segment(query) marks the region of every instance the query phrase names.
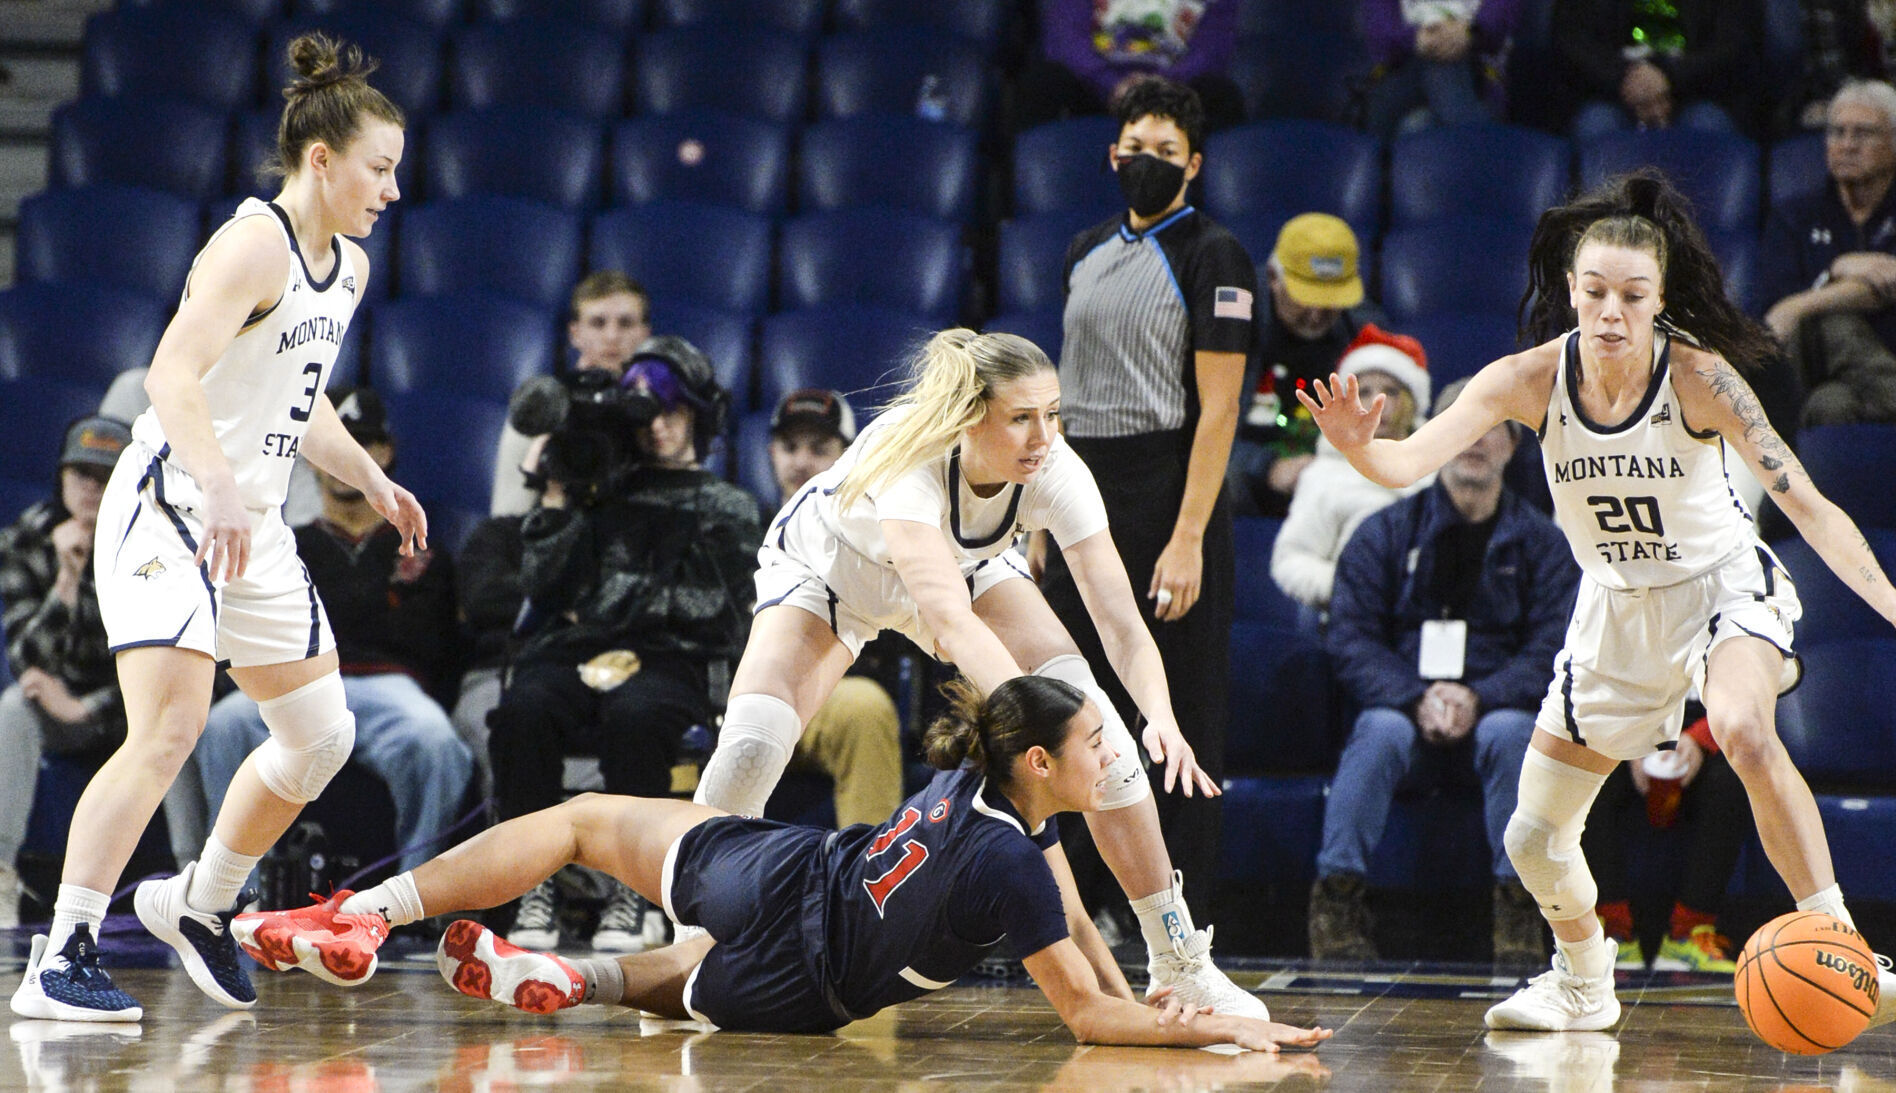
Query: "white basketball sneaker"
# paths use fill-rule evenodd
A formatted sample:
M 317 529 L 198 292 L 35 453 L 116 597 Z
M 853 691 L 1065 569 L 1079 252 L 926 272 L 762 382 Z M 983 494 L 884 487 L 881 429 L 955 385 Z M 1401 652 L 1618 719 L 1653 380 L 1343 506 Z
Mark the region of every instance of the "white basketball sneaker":
M 1564 954 L 1557 951 L 1550 970 L 1534 977 L 1511 997 L 1488 1010 L 1484 1019 L 1488 1028 L 1533 1031 L 1601 1031 L 1618 1022 L 1621 1010 L 1615 995 L 1612 974 L 1593 981 L 1572 974 Z
M 1877 1006 L 1867 1027 L 1874 1028 L 1896 1021 L 1896 973 L 1892 972 L 1891 957 L 1878 953 L 1874 956 L 1878 966 L 1879 994 Z
M 1209 1008 L 1215 1013 L 1252 1018 L 1264 1021 L 1270 1020 L 1268 1008 L 1260 998 L 1236 985 L 1211 962 L 1210 955 L 1213 927 L 1206 927 L 1174 942 L 1170 952 L 1157 952 L 1150 957 L 1148 995 L 1164 987 L 1171 987 L 1175 998 L 1183 1004 Z

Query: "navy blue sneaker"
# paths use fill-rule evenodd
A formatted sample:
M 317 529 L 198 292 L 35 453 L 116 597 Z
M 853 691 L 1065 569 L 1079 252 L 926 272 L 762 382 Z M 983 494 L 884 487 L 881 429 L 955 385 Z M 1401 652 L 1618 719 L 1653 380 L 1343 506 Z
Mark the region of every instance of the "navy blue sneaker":
M 66 944 L 57 953 L 47 954 L 49 939 L 45 934 L 34 936 L 24 978 L 11 999 L 11 1010 L 21 1017 L 49 1020 L 107 1022 L 136 1022 L 143 1016 L 140 1004 L 116 986 L 99 964 L 99 953 L 88 924 L 80 923 L 74 929 Z
M 230 922 L 242 908 L 257 898 L 253 890 L 245 890 L 230 909 L 212 915 L 190 908 L 186 897 L 197 862 L 192 862 L 179 874 L 168 879 L 141 883 L 135 891 L 134 906 L 139 920 L 150 933 L 176 950 L 188 975 L 203 992 L 221 1004 L 234 1009 L 247 1009 L 255 1005 L 256 993 L 241 962 L 239 950 L 230 929 Z

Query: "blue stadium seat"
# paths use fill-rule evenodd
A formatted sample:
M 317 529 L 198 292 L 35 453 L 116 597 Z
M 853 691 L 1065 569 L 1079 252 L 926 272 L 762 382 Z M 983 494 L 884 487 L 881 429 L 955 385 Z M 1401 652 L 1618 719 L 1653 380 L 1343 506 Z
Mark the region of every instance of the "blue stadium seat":
M 814 386 L 839 390 L 849 397 L 861 419 L 869 408 L 887 402 L 901 387 L 910 355 L 932 334 L 935 324 L 927 315 L 846 304 L 779 313 L 763 319 L 760 338 L 758 407 L 774 408 L 789 391 Z
M 428 127 L 428 155 L 424 158 L 426 195 L 431 201 L 486 193 L 522 198 L 572 209 L 591 208 L 599 203 L 603 162 L 602 129 L 598 123 L 554 110 L 521 106 L 498 106 L 483 110 L 448 113 L 435 118 Z
M 1817 801 L 1839 886 L 1850 893 L 1854 901 L 1896 902 L 1896 797 L 1818 795 Z
M 401 446 L 400 481 L 422 501 L 424 509 L 444 505 L 475 512 L 487 512 L 490 506 L 493 475 L 493 457 L 507 413 L 506 401 L 429 390 L 407 395 L 389 395 L 385 399 L 391 431 Z
M 785 122 L 801 119 L 808 99 L 806 46 L 799 38 L 774 32 L 695 28 L 657 32 L 641 37 L 637 43 L 634 71 L 636 109 L 642 113 L 669 114 L 688 109 L 718 109 Z
M 266 163 L 274 163 L 277 158 L 277 133 L 280 109 L 239 111 L 232 119 L 227 158 L 229 169 L 228 195 L 271 197 L 281 190 L 281 181 L 275 177 L 260 177 L 258 171 Z M 404 163 L 397 170 L 398 182 L 404 183 L 415 174 L 412 165 L 415 158 L 415 131 L 411 128 L 405 135 Z
M 399 16 L 439 31 L 462 19 L 465 7 L 465 0 L 295 0 L 297 15 L 303 19 L 317 18 L 329 22 L 357 15 L 370 10 Z
M 148 366 L 170 315 L 164 303 L 145 294 L 100 284 L 68 283 L 30 283 L 0 291 L 0 379 L 38 378 L 92 386 L 101 394 L 122 370 Z
M 1841 582 L 1809 545 L 1795 536 L 1772 546 L 1793 581 L 1803 612 L 1796 624 L 1796 644 L 1801 652 L 1834 642 L 1888 637 L 1888 624 L 1868 604 Z M 1896 528 L 1865 527 L 1861 531 L 1886 572 L 1896 567 Z
M 779 302 L 783 308 L 806 308 L 829 304 L 860 304 L 920 313 L 941 327 L 957 320 L 965 279 L 959 228 L 953 223 L 898 209 L 865 208 L 837 212 L 815 213 L 791 219 L 783 226 L 780 244 Z
M 1796 449 L 1814 484 L 1862 527 L 1896 528 L 1896 490 L 1890 487 L 1896 476 L 1896 426 L 1881 424 L 1814 426 L 1798 431 Z
M 997 232 L 997 309 L 1002 312 L 1060 310 L 1064 307 L 1064 268 L 1066 251 L 1074 236 L 1100 219 L 1082 211 L 1069 210 L 1001 221 Z
M 1300 118 L 1336 122 L 1346 120 L 1355 87 L 1366 81 L 1371 68 L 1366 47 L 1358 35 L 1318 32 L 1300 35 L 1269 35 L 1240 38 L 1229 73 L 1243 96 L 1247 118 Z
M 623 113 L 625 56 L 621 40 L 604 30 L 581 24 L 529 17 L 460 28 L 453 36 L 453 62 L 450 69 L 450 106 L 455 109 L 478 109 L 505 104 L 557 109 L 592 119 L 613 118 Z
M 66 188 L 107 183 L 147 187 L 201 200 L 225 192 L 226 119 L 222 113 L 185 100 L 101 98 L 77 100 L 60 107 L 53 113 L 49 154 L 51 185 Z
M 991 317 L 981 326 L 984 332 L 1009 333 L 1025 338 L 1041 349 L 1057 367 L 1064 338 L 1063 313 L 1058 309 L 1028 312 L 1002 312 Z
M 975 132 L 957 125 L 933 123 L 900 114 L 871 114 L 816 123 L 803 130 L 797 176 L 800 207 L 807 212 L 879 205 L 913 210 L 933 217 L 966 222 L 973 212 L 977 191 L 984 180 Z
M 1759 237 L 1755 232 L 1745 231 L 1707 232 L 1708 242 L 1717 258 L 1724 277 L 1728 296 L 1747 313 L 1755 316 L 1761 314 L 1765 307 L 1760 299 L 1759 270 Z
M 1389 178 L 1392 227 L 1402 227 L 1461 215 L 1479 215 L 1516 220 L 1532 227 L 1543 211 L 1564 201 L 1570 190 L 1571 152 L 1568 142 L 1550 134 L 1518 126 L 1493 125 L 1432 128 L 1398 137 L 1390 148 Z
M 605 29 L 622 38 L 644 25 L 648 5 L 647 0 L 474 0 L 473 8 L 476 21 L 498 21 L 526 15 L 584 23 Z
M 554 373 L 554 317 L 550 310 L 482 293 L 465 293 L 449 297 L 390 301 L 377 307 L 369 370 L 377 390 L 388 398 L 448 396 L 505 403 L 517 386 L 527 378 Z M 403 461 L 407 462 L 408 447 L 404 444 Z M 471 440 L 461 447 L 472 452 Z M 492 453 L 492 445 L 479 452 Z
M 366 383 L 368 379 L 364 365 L 372 345 L 374 310 L 372 306 L 362 305 L 357 307 L 350 321 L 336 360 L 324 389 L 333 392 L 341 388 Z
M 1276 537 L 1282 526 L 1282 519 L 1259 517 L 1242 517 L 1234 520 L 1234 539 L 1238 568 L 1234 608 L 1236 619 L 1266 624 L 1282 630 L 1295 630 L 1299 615 L 1299 605 L 1284 594 L 1270 575 L 1270 563 Z
M 1798 769 L 1813 782 L 1896 785 L 1896 714 L 1887 697 L 1896 686 L 1896 639 L 1880 638 L 1831 641 L 1804 653 L 1804 679 L 1798 687 L 1779 701 L 1778 730 Z
M 743 415 L 738 422 L 735 437 L 735 450 L 732 469 L 735 483 L 759 498 L 764 519 L 769 519 L 781 501 L 768 451 L 772 411 L 764 410 Z
M 287 47 L 299 34 L 318 29 L 359 47 L 379 65 L 371 78 L 373 85 L 408 115 L 411 143 L 415 126 L 439 107 L 444 73 L 441 36 L 436 27 L 404 15 L 399 8 L 362 4 L 318 18 L 302 12 L 297 19 L 271 27 L 266 38 L 264 107 L 274 119 L 281 112 L 282 102 L 275 89 L 288 82 L 289 73 L 284 60 Z
M 1808 133 L 1782 138 L 1768 148 L 1768 184 L 1765 199 L 1767 208 L 1793 198 L 1819 193 L 1828 185 L 1829 179 L 1825 148 L 1825 136 L 1821 133 Z
M 1459 310 L 1513 311 L 1526 287 L 1526 252 L 1533 225 L 1465 216 L 1418 227 L 1391 230 L 1384 238 L 1380 255 L 1381 299 L 1391 318 L 1399 323 L 1409 318 L 1438 311 Z
M 1090 211 L 1100 220 L 1127 207 L 1109 164 L 1110 152 L 1118 136 L 1118 125 L 1112 118 L 1088 116 L 1039 125 L 1016 135 L 1014 150 L 1013 214 L 1021 216 L 1071 209 Z
M 1493 881 L 1492 863 L 1478 790 L 1445 789 L 1416 794 L 1399 793 L 1392 804 L 1381 840 L 1372 855 L 1367 878 L 1370 887 L 1385 889 L 1488 889 Z
M 1590 141 L 1579 149 L 1579 179 L 1582 187 L 1591 187 L 1610 177 L 1644 165 L 1661 169 L 1691 201 L 1701 228 L 1706 231 L 1757 232 L 1760 219 L 1761 184 L 1759 147 L 1739 134 L 1678 128 L 1608 133 Z
M 445 296 L 474 290 L 509 297 L 545 308 L 563 307 L 580 273 L 583 236 L 578 216 L 547 205 L 498 196 L 475 196 L 414 206 L 404 213 L 398 248 L 403 295 Z
M 656 23 L 663 28 L 710 26 L 736 26 L 761 27 L 807 39 L 821 33 L 825 6 L 824 0 L 655 0 Z
M 1221 847 L 1220 880 L 1229 887 L 1248 887 L 1277 882 L 1307 883 L 1314 878 L 1316 856 L 1320 845 L 1325 795 L 1324 778 L 1316 776 L 1288 777 L 1233 777 L 1227 781 L 1222 801 L 1224 832 Z
M 1409 317 L 1391 327 L 1392 331 L 1418 338 L 1427 354 L 1433 392 L 1438 393 L 1454 380 L 1469 376 L 1495 360 L 1518 351 L 1514 311 L 1434 312 Z
M 1004 0 L 956 0 L 952 3 L 915 3 L 911 0 L 834 0 L 833 17 L 837 29 L 843 31 L 891 25 L 911 25 L 954 34 L 987 47 L 990 51 L 997 47 L 1006 29 L 1012 5 Z
M 1383 176 L 1380 147 L 1375 139 L 1343 126 L 1326 122 L 1288 119 L 1239 126 L 1207 137 L 1204 169 L 1200 177 L 1204 206 L 1223 223 L 1240 216 L 1270 217 L 1276 226 L 1303 212 L 1328 212 L 1350 222 L 1367 249 L 1378 233 Z M 1270 250 L 1252 252 L 1253 260 L 1262 260 Z
M 84 96 L 179 97 L 194 100 L 222 112 L 249 106 L 255 92 L 256 28 L 234 14 L 206 7 L 178 5 L 102 11 L 87 18 L 81 57 L 81 89 Z
M 652 313 L 658 332 L 683 337 L 705 353 L 712 363 L 718 383 L 732 394 L 734 410 L 740 414 L 751 408 L 755 330 L 753 316 L 691 303 L 654 296 Z
M 200 241 L 200 217 L 197 203 L 159 191 L 103 184 L 79 189 L 48 191 L 26 198 L 20 205 L 16 263 L 19 281 L 102 282 L 142 291 L 166 301 L 176 301 Z
M 81 416 L 96 413 L 105 386 L 70 382 L 62 378 L 27 377 L 0 381 L 0 465 L 4 465 L 6 474 L 40 482 L 42 491 L 50 492 L 67 425 Z
M 818 114 L 827 117 L 846 117 L 868 112 L 916 113 L 924 84 L 929 83 L 942 110 L 941 119 L 961 126 L 979 127 L 990 118 L 992 98 L 990 67 L 982 51 L 970 43 L 918 26 L 895 26 L 878 29 L 828 35 L 817 48 L 815 82 Z
M 611 201 L 616 204 L 640 204 L 662 198 L 731 206 L 755 213 L 778 215 L 786 209 L 790 189 L 791 125 L 716 111 L 682 111 L 674 114 L 642 116 L 616 124 L 610 134 Z
M 769 217 L 727 207 L 678 201 L 657 201 L 598 214 L 590 227 L 592 268 L 623 270 L 655 296 L 741 313 L 760 313 L 768 309 L 772 251 L 772 225 Z
M 1293 629 L 1242 618 L 1233 623 L 1229 644 L 1232 665 L 1226 750 L 1226 769 L 1236 772 L 1282 772 L 1323 770 L 1333 764 L 1331 678 L 1326 654 L 1315 641 Z M 1267 560 L 1257 568 L 1268 570 Z
M 210 8 L 233 15 L 254 26 L 259 26 L 282 16 L 288 5 L 286 0 L 119 0 L 117 7 L 124 9 L 160 8 L 182 6 L 194 6 Z

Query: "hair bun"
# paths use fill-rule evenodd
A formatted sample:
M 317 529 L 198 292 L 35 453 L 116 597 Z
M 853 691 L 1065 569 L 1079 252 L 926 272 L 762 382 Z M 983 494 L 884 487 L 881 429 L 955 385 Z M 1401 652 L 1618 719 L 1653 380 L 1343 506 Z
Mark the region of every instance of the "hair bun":
M 320 32 L 311 32 L 299 36 L 288 45 L 286 52 L 288 64 L 297 75 L 285 90 L 286 98 L 306 95 L 351 79 L 362 79 L 377 66 L 373 61 L 365 63 L 359 45 L 351 44 L 344 49 L 339 42 Z
M 1659 220 L 1658 207 L 1665 190 L 1665 184 L 1663 180 L 1650 174 L 1640 173 L 1628 178 L 1625 190 L 1629 211 L 1636 215 L 1655 221 Z

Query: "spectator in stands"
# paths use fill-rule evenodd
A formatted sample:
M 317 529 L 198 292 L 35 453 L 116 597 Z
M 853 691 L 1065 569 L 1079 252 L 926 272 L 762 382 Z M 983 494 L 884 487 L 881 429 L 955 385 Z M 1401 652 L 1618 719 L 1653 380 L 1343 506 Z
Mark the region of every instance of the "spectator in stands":
M 0 592 L 9 663 L 15 681 L 0 694 L 0 927 L 17 925 L 19 886 L 15 863 L 25 837 L 42 753 L 108 755 L 125 736 L 126 722 L 114 664 L 101 620 L 90 561 L 101 494 L 121 452 L 130 441 L 130 429 L 118 420 L 93 415 L 71 424 L 63 440 L 55 495 L 29 506 L 12 525 L 0 531 Z
M 1678 0 L 1664 5 L 1632 0 L 1555 0 L 1552 22 L 1557 82 L 1564 84 L 1568 101 L 1579 103 L 1570 128 L 1575 141 L 1583 141 L 1624 128 L 1657 129 L 1671 126 L 1728 131 L 1753 129 L 1757 83 L 1754 66 L 1761 51 L 1762 15 L 1758 0 Z
M 1434 482 L 1431 475 L 1402 490 L 1385 488 L 1361 476 L 1328 441 L 1319 436 L 1315 458 L 1300 476 L 1286 519 L 1276 539 L 1270 563 L 1271 575 L 1286 595 L 1305 607 L 1310 630 L 1320 631 L 1320 619 L 1328 607 L 1338 557 L 1359 524 L 1373 512 Z M 1413 337 L 1388 333 L 1368 323 L 1335 368 L 1339 376 L 1357 376 L 1360 391 L 1387 396 L 1377 435 L 1391 440 L 1407 437 L 1419 423 L 1430 398 L 1430 379 L 1424 347 Z
M 1761 246 L 1764 298 L 1772 300 L 1764 320 L 1781 341 L 1806 393 L 1800 423 L 1814 425 L 1896 421 L 1896 265 L 1896 104 L 1896 88 L 1881 80 L 1849 82 L 1831 99 L 1825 144 L 1829 181 L 1821 193 L 1782 202 L 1772 210 Z
M 1282 228 L 1266 266 L 1269 292 L 1259 296 L 1255 325 L 1258 332 L 1254 354 L 1248 362 L 1239 429 L 1228 467 L 1227 482 L 1235 515 L 1285 516 L 1298 478 L 1313 456 L 1318 430 L 1292 392 L 1313 379 L 1328 377 L 1345 351 L 1365 325 L 1382 317 L 1365 299 L 1356 236 L 1345 221 L 1325 213 L 1306 213 L 1290 219 Z
M 572 366 L 574 370 L 605 369 L 622 376 L 633 351 L 651 335 L 650 300 L 645 288 L 622 272 L 606 270 L 590 273 L 576 285 L 571 296 L 567 337 L 576 354 Z M 490 515 L 524 515 L 536 505 L 537 495 L 526 483 L 521 470 L 530 440 L 509 425 L 504 427 L 496 450 Z
M 1359 10 L 1371 57 L 1376 66 L 1368 93 L 1366 128 L 1385 142 L 1400 133 L 1436 125 L 1466 125 L 1499 121 L 1505 117 L 1505 60 L 1518 13 L 1515 0 L 1363 0 Z
M 823 773 L 833 780 L 838 827 L 856 823 L 881 823 L 902 801 L 903 775 L 899 717 L 888 690 L 865 672 L 867 666 L 880 660 L 869 646 L 808 723 L 796 744 L 788 770 Z M 791 499 L 810 479 L 835 463 L 855 435 L 854 411 L 840 392 L 805 388 L 788 394 L 772 414 L 769 454 L 780 499 Z M 869 645 L 909 644 L 903 636 L 886 631 Z
M 1886 72 L 1882 43 L 1870 17 L 1865 0 L 1801 0 L 1803 40 L 1800 69 L 1795 84 L 1777 94 L 1769 132 L 1778 136 L 1824 129 L 1831 97 L 1852 79 L 1884 79 Z M 1896 16 L 1896 6 L 1880 2 L 1878 6 Z
M 488 717 L 497 803 L 503 821 L 557 804 L 562 798 L 563 758 L 570 750 L 597 754 L 607 792 L 649 797 L 670 795 L 685 733 L 695 725 L 710 725 L 745 637 L 760 535 L 756 499 L 699 467 L 699 457 L 720 433 L 729 402 L 704 354 L 682 338 L 662 335 L 636 347 L 620 390 L 638 397 L 611 418 L 582 423 L 585 433 L 557 431 L 532 446 L 526 461 L 545 482 L 539 503 L 522 524 L 521 584 L 526 597 L 501 702 Z M 642 947 L 643 902 L 624 885 L 615 885 L 591 942 L 596 949 L 627 950 Z M 555 889 L 550 879 L 522 897 L 509 937 L 524 948 L 551 949 L 559 942 Z
M 1201 97 L 1207 131 L 1214 132 L 1244 121 L 1243 95 L 1226 71 L 1237 46 L 1237 19 L 1241 0 L 1162 0 L 1138 5 L 1102 4 L 1092 0 L 1039 0 L 1038 8 L 1042 55 L 1027 65 L 1020 78 L 1016 129 L 1025 129 L 1071 115 L 1115 113 L 1119 96 L 1135 81 L 1156 76 L 1191 87 Z
M 1717 916 L 1737 860 L 1752 829 L 1749 802 L 1741 780 L 1721 753 L 1701 708 L 1679 738 L 1676 750 L 1655 752 L 1642 760 L 1621 763 L 1606 781 L 1587 818 L 1581 842 L 1599 889 L 1597 908 L 1607 937 L 1618 945 L 1620 968 L 1644 968 L 1646 955 L 1635 933 L 1627 850 L 1637 831 L 1648 824 L 1662 828 L 1683 825 L 1684 860 L 1666 932 L 1653 962 L 1654 970 L 1734 973 L 1730 941 L 1716 930 Z
M 298 550 L 335 631 L 343 689 L 357 725 L 352 760 L 387 784 L 395 806 L 397 843 L 404 869 L 431 858 L 454 821 L 475 767 L 471 751 L 457 736 L 441 703 L 432 696 L 452 687 L 456 665 L 454 580 L 450 558 L 430 547 L 401 555 L 402 533 L 373 509 L 361 491 L 320 470 L 315 471 L 322 498 L 322 516 L 294 529 Z M 246 757 L 270 735 L 257 702 L 235 690 L 213 705 L 193 755 L 206 796 L 207 815 L 216 815 L 233 776 Z M 340 421 L 385 472 L 393 467 L 397 450 L 380 401 L 370 389 L 333 391 Z
M 1579 571 L 1553 522 L 1503 487 L 1503 471 L 1515 447 L 1514 425 L 1503 422 L 1443 466 L 1433 487 L 1387 506 L 1364 521 L 1344 549 L 1337 566 L 1327 642 L 1344 690 L 1359 710 L 1329 794 L 1309 914 L 1310 951 L 1316 959 L 1375 959 L 1366 894 L 1366 871 L 1398 790 L 1478 777 L 1495 875 L 1493 945 L 1496 961 L 1536 964 L 1545 958 L 1544 929 L 1536 904 L 1517 877 L 1503 845 L 1503 831 L 1514 808 L 1521 765 L 1573 604 Z M 1457 398 L 1465 380 L 1444 389 L 1434 409 L 1438 415 Z

